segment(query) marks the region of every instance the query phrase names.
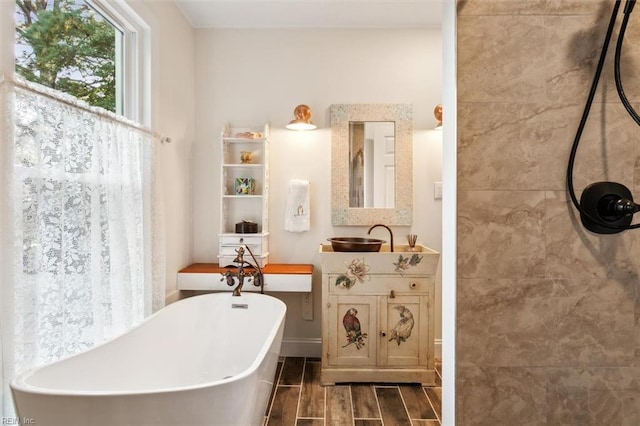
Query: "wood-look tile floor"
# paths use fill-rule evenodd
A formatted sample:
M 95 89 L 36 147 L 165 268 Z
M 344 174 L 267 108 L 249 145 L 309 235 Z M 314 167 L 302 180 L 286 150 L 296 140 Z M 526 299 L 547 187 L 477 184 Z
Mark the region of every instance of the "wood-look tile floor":
M 321 360 L 316 358 L 299 358 L 287 357 L 279 361 L 275 381 L 265 419 L 265 426 L 381 426 L 432 426 L 441 425 L 441 372 L 440 363 L 436 367 L 439 381 L 436 387 L 423 387 L 419 385 L 403 384 L 338 384 L 334 386 L 321 386 L 320 381 Z

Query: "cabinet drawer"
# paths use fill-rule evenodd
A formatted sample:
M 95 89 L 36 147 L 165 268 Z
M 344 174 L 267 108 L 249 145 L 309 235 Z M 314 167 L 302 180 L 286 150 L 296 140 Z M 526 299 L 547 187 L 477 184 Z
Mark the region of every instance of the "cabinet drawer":
M 235 267 L 238 265 L 233 261 L 237 258 L 235 254 L 232 256 L 228 256 L 218 255 L 218 263 L 223 267 Z M 268 253 L 260 255 L 256 255 L 256 259 L 258 264 L 261 268 L 265 267 L 268 263 Z M 245 257 L 245 260 L 252 264 L 255 262 L 249 257 Z
M 261 235 L 256 235 L 246 234 L 244 235 L 233 235 L 221 236 L 219 242 L 221 247 L 227 245 L 231 246 L 235 245 L 236 246 L 244 244 L 251 245 L 261 245 L 263 238 Z
M 237 245 L 220 245 L 219 250 L 219 254 L 223 256 L 235 256 L 237 252 L 235 251 L 240 247 L 244 247 L 246 244 L 239 244 Z M 253 245 L 255 244 L 247 244 L 252 253 L 256 256 L 263 255 L 263 249 L 261 244 Z M 245 256 L 250 256 L 245 249 Z
M 411 277 L 396 275 L 369 275 L 365 277 L 362 282 L 356 279 L 350 278 L 345 274 L 328 274 L 328 289 L 330 294 L 342 295 L 349 294 L 389 295 L 391 291 L 400 294 L 428 294 L 431 281 L 431 277 Z

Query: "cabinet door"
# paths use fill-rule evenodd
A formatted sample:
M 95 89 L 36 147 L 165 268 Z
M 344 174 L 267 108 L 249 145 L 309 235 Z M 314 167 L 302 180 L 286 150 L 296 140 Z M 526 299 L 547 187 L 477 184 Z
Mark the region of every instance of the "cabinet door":
M 428 302 L 428 296 L 424 295 L 393 296 L 381 296 L 379 302 L 380 327 L 381 325 L 378 364 L 382 366 L 428 366 L 429 345 Z
M 378 299 L 376 296 L 330 296 L 330 305 L 327 313 L 329 317 L 327 338 L 328 342 L 327 364 L 335 366 L 372 366 L 376 364 L 377 328 L 377 320 L 376 315 Z

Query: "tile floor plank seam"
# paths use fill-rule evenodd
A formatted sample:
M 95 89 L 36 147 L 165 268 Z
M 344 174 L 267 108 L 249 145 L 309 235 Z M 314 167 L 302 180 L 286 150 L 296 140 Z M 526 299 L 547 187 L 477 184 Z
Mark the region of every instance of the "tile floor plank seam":
M 410 424 L 413 425 L 411 412 L 410 411 L 405 400 L 405 398 L 401 390 L 400 386 L 397 387 L 398 391 L 399 396 L 400 394 L 400 399 L 404 408 L 404 409 L 407 414 L 407 416 L 409 419 Z
M 351 418 L 352 422 L 352 426 L 355 426 L 355 414 L 354 403 L 353 399 L 352 388 L 351 384 L 348 385 L 349 392 L 348 392 L 350 399 Z
M 381 418 L 379 405 L 376 399 L 374 387 L 373 383 L 350 383 L 352 400 L 354 401 L 354 418 L 361 419 L 379 419 Z M 375 409 L 373 405 L 373 404 L 375 404 Z
M 300 408 L 301 404 L 300 404 L 303 392 L 305 373 L 307 362 L 306 357 L 303 362 L 302 369 L 301 379 L 300 384 L 300 391 L 298 396 L 298 400 L 296 410 L 296 423 L 299 418 Z
M 324 386 L 323 392 L 324 390 L 324 401 L 323 418 L 323 422 L 325 426 L 326 426 L 326 421 L 327 405 L 327 386 Z
M 385 419 L 390 423 L 394 425 L 411 425 L 411 421 L 409 417 L 409 414 L 405 408 L 400 394 L 400 390 L 398 386 L 392 386 L 390 387 L 380 387 L 376 389 L 377 394 L 381 401 L 381 414 L 383 423 L 387 423 Z
M 429 396 L 427 391 L 423 386 L 422 391 L 431 407 L 432 410 L 435 414 L 438 421 L 441 422 L 440 416 Z
M 264 421 L 262 424 L 267 425 L 269 419 L 273 408 L 273 403 L 279 382 L 282 371 L 282 366 L 283 368 L 284 361 L 279 361 L 276 368 L 276 372 L 272 386 L 272 388 L 269 399 Z
M 320 386 L 319 394 L 319 365 L 308 365 L 312 363 L 320 364 L 321 359 L 311 358 L 282 357 L 278 364 L 268 407 L 265 411 L 264 426 L 279 426 L 354 426 L 387 426 L 403 424 L 414 426 L 441 426 L 441 414 L 438 410 L 441 405 L 440 386 L 420 386 L 415 389 L 407 388 L 406 384 L 390 383 L 342 383 L 336 386 Z M 354 395 L 356 385 L 360 387 L 360 396 L 366 398 L 366 392 L 362 394 L 362 389 L 371 389 L 375 407 L 366 408 L 358 407 L 358 412 L 375 414 L 373 410 L 377 410 L 379 417 L 362 416 L 356 417 L 356 402 Z M 321 407 L 311 408 L 305 412 L 301 405 L 322 398 Z M 381 393 L 385 398 L 386 407 L 384 413 L 380 401 Z M 436 369 L 436 376 L 441 380 L 441 373 Z M 414 418 L 415 414 L 421 418 Z
M 384 421 L 381 408 L 380 403 L 377 392 L 375 391 L 376 387 L 374 386 L 372 386 L 373 392 L 378 410 L 379 418 L 381 422 L 382 426 L 384 426 Z
M 435 399 L 430 393 L 432 392 L 438 396 L 435 388 L 439 387 L 441 388 L 442 381 L 441 364 L 440 362 L 436 362 L 435 368 L 437 381 L 438 386 L 434 387 L 422 388 L 427 396 L 429 403 L 431 404 L 440 424 L 442 423 L 441 414 L 442 416 L 441 410 L 441 406 L 442 404 L 441 399 L 441 395 L 438 401 L 437 407 L 436 405 L 436 401 L 433 400 Z
M 300 386 L 300 391 L 298 395 L 298 400 L 296 410 L 296 417 L 295 422 L 297 425 L 299 418 L 300 420 L 301 416 L 299 416 L 301 407 L 301 401 L 304 388 L 305 380 L 304 382 L 305 376 L 305 372 L 307 364 L 307 359 L 305 358 L 303 362 Z
M 399 385 L 400 393 L 405 404 L 406 409 L 409 414 L 410 419 L 421 420 L 439 420 L 433 406 L 428 398 L 424 387 L 420 386 L 405 384 L 401 385 Z

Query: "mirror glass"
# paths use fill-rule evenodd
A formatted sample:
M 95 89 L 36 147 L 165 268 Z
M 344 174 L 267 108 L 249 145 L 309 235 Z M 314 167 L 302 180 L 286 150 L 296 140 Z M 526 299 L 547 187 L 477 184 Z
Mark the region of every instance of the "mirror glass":
M 349 208 L 393 208 L 395 204 L 395 122 L 350 121 L 349 126 L 349 157 L 350 161 L 349 178 Z
M 336 104 L 331 106 L 332 158 L 332 225 L 371 225 L 377 223 L 383 223 L 389 225 L 412 225 L 412 205 L 413 195 L 412 188 L 413 174 L 412 141 L 413 131 L 412 106 L 407 104 Z

